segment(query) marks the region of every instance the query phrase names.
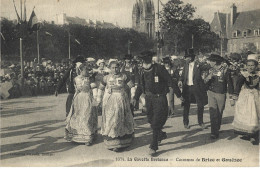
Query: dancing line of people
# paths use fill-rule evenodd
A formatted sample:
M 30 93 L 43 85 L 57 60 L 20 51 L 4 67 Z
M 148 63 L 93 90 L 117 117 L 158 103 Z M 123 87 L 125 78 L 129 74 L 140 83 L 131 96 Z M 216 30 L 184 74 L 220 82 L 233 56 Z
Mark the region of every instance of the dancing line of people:
M 132 144 L 134 138 L 135 132 L 134 112 L 138 107 L 140 100 L 143 100 L 144 110 L 153 133 L 150 145 L 149 155 L 154 156 L 158 149 L 158 144 L 163 140 L 167 138 L 167 134 L 162 130 L 166 122 L 169 117 L 174 117 L 175 112 L 174 107 L 174 94 L 182 101 L 183 111 L 183 123 L 186 130 L 190 129 L 189 117 L 190 103 L 197 103 L 198 125 L 205 130 L 205 125 L 203 119 L 204 107 L 208 104 L 210 115 L 211 130 L 210 139 L 218 139 L 223 113 L 225 108 L 227 93 L 228 93 L 230 104 L 235 107 L 235 112 L 233 124 L 235 133 L 242 135 L 244 139 L 253 140 L 256 145 L 259 141 L 259 118 L 260 114 L 259 103 L 259 87 L 260 75 L 258 71 L 258 54 L 249 54 L 247 61 L 247 70 L 240 71 L 239 75 L 236 79 L 232 78 L 231 63 L 219 55 L 213 54 L 207 59 L 208 64 L 201 64 L 197 59 L 192 48 L 185 51 L 185 59 L 186 61 L 181 76 L 177 69 L 171 66 L 171 62 L 169 58 L 164 58 L 164 65 L 153 62 L 154 52 L 150 51 L 145 51 L 140 54 L 137 61 L 133 61 L 132 55 L 126 55 L 124 59 L 124 64 L 120 65 L 117 59 L 110 59 L 107 68 L 105 65 L 105 60 L 98 60 L 97 64 L 100 68 L 96 69 L 88 62 L 86 62 L 84 57 L 80 56 L 75 59 L 72 65 L 58 84 L 55 93 L 56 97 L 64 85 L 68 83 L 68 95 L 66 103 L 66 116 L 65 139 L 72 142 L 84 143 L 88 146 L 94 144 L 98 133 L 98 115 L 101 114 L 101 134 L 104 139 L 104 143 L 109 150 L 117 151 L 121 151 Z

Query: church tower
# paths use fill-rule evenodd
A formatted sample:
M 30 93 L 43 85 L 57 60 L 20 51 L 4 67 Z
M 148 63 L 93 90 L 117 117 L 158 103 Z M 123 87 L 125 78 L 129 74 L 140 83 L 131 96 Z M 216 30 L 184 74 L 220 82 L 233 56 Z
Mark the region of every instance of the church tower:
M 155 38 L 155 15 L 154 4 L 152 0 L 137 0 L 133 7 L 132 16 L 132 28 L 137 31 L 146 33 L 150 38 Z

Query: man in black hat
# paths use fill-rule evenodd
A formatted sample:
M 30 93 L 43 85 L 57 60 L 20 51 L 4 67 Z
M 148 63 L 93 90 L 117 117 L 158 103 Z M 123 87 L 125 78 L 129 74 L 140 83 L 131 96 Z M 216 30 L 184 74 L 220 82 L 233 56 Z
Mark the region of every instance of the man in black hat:
M 198 118 L 198 122 L 202 129 L 206 128 L 203 121 L 203 117 L 204 107 L 207 103 L 207 98 L 206 87 L 202 78 L 201 68 L 199 62 L 195 60 L 195 56 L 194 51 L 193 49 L 189 49 L 185 51 L 185 56 L 186 63 L 185 63 L 182 75 L 180 78 L 179 85 L 183 86 L 183 88 L 182 95 L 184 99 L 183 106 L 184 106 L 183 119 L 184 126 L 187 130 L 188 129 L 190 128 L 189 123 L 189 116 L 190 104 L 193 103 L 197 103 L 198 110 L 197 111 Z
M 85 58 L 82 56 L 78 56 L 72 63 L 71 67 L 67 70 L 62 79 L 61 78 L 56 88 L 55 92 L 55 96 L 58 96 L 58 94 L 62 88 L 63 86 L 67 84 L 67 90 L 69 94 L 67 98 L 66 105 L 66 118 L 69 113 L 73 98 L 73 97 L 75 93 L 75 89 L 74 85 L 73 80 L 77 75 L 76 70 L 76 63 L 78 62 L 83 63 L 85 62 Z
M 142 65 L 142 69 L 139 80 L 134 98 L 132 102 L 134 105 L 139 98 L 142 93 L 146 94 L 145 95 L 145 100 L 147 112 L 148 121 L 151 125 L 153 132 L 153 137 L 150 146 L 150 150 L 149 154 L 154 156 L 158 148 L 158 142 L 159 142 L 167 137 L 166 133 L 161 131 L 167 119 L 168 115 L 168 105 L 166 95 L 169 91 L 169 87 L 172 87 L 176 94 L 180 99 L 181 93 L 179 87 L 178 89 L 177 83 L 173 83 L 171 78 L 165 67 L 156 63 L 152 64 L 152 57 L 154 56 L 154 52 L 148 51 L 144 51 L 146 52 L 142 52 L 140 57 L 143 61 Z
M 225 59 L 220 56 L 215 54 L 211 54 L 211 55 L 208 59 L 211 68 L 208 75 L 204 80 L 207 85 L 209 86 L 208 95 L 208 100 L 210 116 L 211 128 L 211 134 L 210 138 L 213 139 L 217 139 L 219 136 L 219 132 L 221 125 L 222 117 L 225 106 L 226 100 L 226 93 L 233 94 L 234 90 L 233 84 L 230 71 L 228 68 L 227 64 L 224 64 L 225 60 Z

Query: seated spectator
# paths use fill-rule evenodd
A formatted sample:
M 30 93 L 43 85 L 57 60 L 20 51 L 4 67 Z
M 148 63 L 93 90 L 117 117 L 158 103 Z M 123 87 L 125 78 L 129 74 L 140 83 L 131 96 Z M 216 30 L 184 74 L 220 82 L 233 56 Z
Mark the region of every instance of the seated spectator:
M 46 90 L 47 86 L 46 85 L 46 81 L 44 77 L 45 76 L 41 76 L 39 83 L 39 92 L 41 95 L 45 95 L 46 94 Z
M 46 90 L 47 94 L 53 94 L 54 92 L 54 82 L 51 76 L 48 76 L 46 84 L 47 88 L 47 92 Z
M 12 98 L 17 98 L 21 96 L 21 92 L 19 82 L 18 84 L 18 80 L 15 76 L 11 79 L 12 85 L 13 87 L 9 90 L 9 94 L 10 94 L 9 98 L 11 99 Z
M 38 94 L 38 80 L 35 76 L 35 74 L 31 74 L 31 78 L 30 78 L 32 83 L 31 86 L 31 91 L 33 96 L 37 96 Z

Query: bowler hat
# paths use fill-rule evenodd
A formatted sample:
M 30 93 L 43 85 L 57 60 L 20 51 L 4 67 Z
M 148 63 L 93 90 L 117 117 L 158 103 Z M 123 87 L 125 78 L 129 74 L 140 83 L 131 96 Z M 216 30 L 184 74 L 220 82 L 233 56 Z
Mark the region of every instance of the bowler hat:
M 85 58 L 83 56 L 79 55 L 80 56 L 77 56 L 73 62 L 74 63 L 81 62 L 81 63 L 85 62 Z
M 124 58 L 124 60 L 132 60 L 133 58 L 134 57 L 130 54 L 126 54 Z
M 210 61 L 220 62 L 224 61 L 224 58 L 219 55 L 215 54 L 211 54 L 209 58 L 207 59 Z
M 141 53 L 139 57 L 141 59 L 145 61 L 151 61 L 153 56 L 155 55 L 155 52 L 151 51 L 145 51 L 141 52 Z
M 163 58 L 163 63 L 170 63 L 171 61 L 172 60 L 168 57 L 164 57 L 166 58 Z
M 195 57 L 194 50 L 195 49 L 189 48 L 191 49 L 186 49 L 185 52 L 184 58 L 185 56 L 185 58 L 190 57 Z

